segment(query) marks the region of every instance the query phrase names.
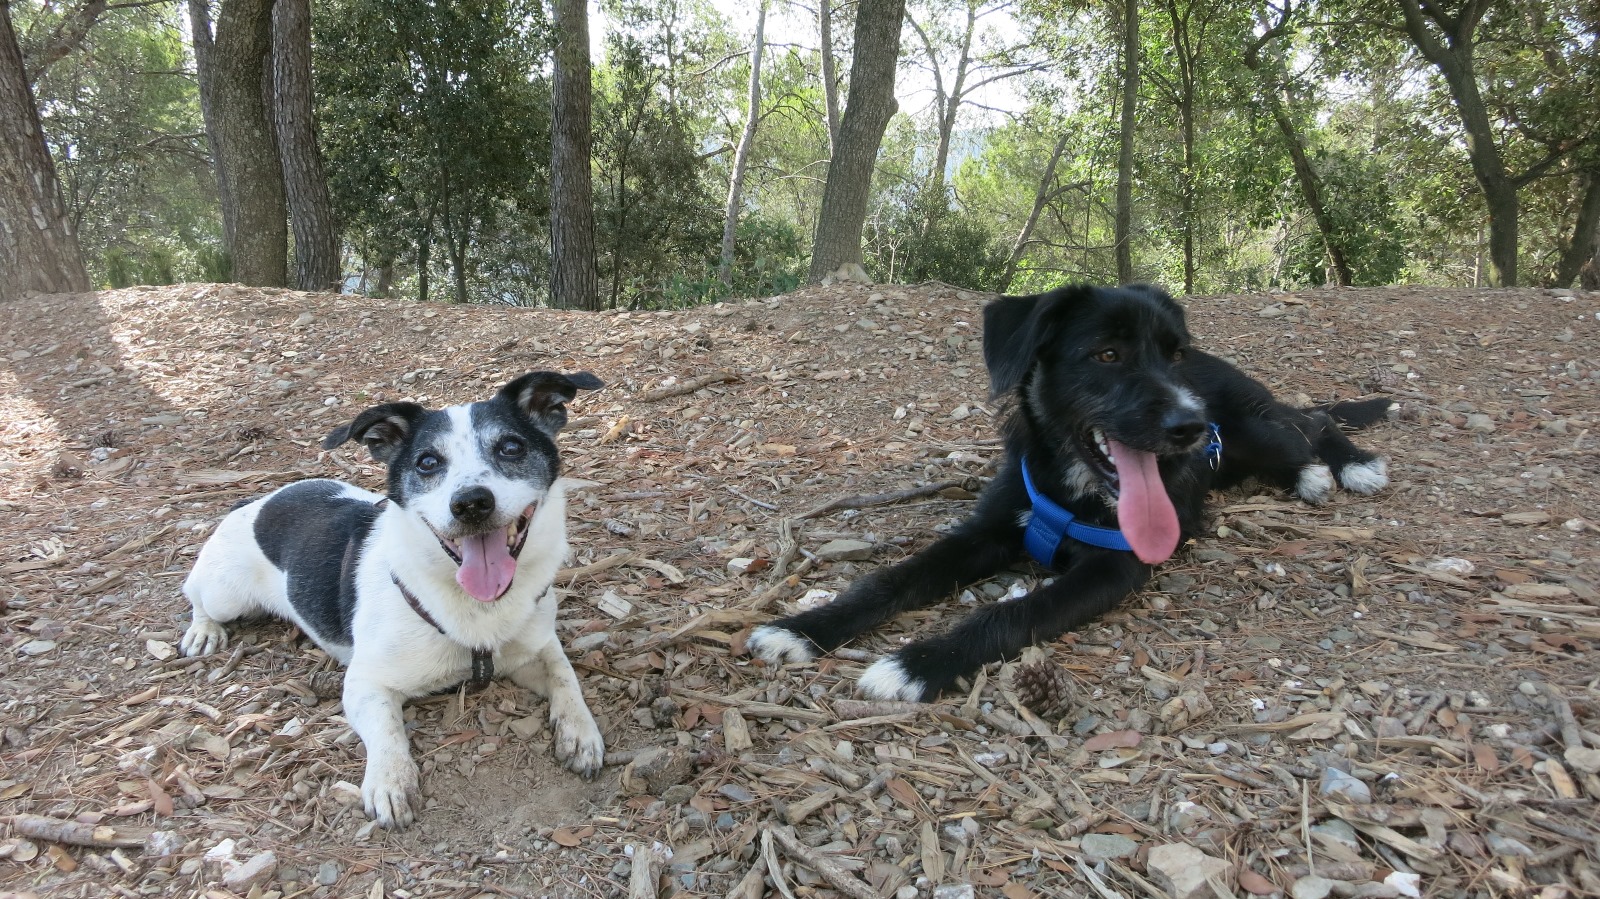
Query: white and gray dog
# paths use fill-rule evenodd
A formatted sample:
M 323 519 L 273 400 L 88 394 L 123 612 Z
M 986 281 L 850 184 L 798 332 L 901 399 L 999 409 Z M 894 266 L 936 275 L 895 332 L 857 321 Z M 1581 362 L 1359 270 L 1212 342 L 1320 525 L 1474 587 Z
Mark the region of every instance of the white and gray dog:
M 505 385 L 489 400 L 434 411 L 406 401 L 374 406 L 326 436 L 325 449 L 358 440 L 388 469 L 387 497 L 333 479 L 300 481 L 233 509 L 204 546 L 182 590 L 193 606 L 193 620 L 181 643 L 185 655 L 214 653 L 227 643 L 223 622 L 266 612 L 293 621 L 329 654 L 347 665 L 343 691 L 344 715 L 367 748 L 362 794 L 366 812 L 384 827 L 407 827 L 419 807 L 418 769 L 410 754 L 401 703 L 466 681 L 475 689 L 486 685 L 496 670 L 507 672 L 514 682 L 549 698 L 555 757 L 581 776 L 592 777 L 603 766 L 604 742 L 557 637 L 554 578 L 567 553 L 564 496 L 554 438 L 567 420 L 566 404 L 578 390 L 603 386 L 588 372 L 570 375 L 543 371 L 526 374 Z

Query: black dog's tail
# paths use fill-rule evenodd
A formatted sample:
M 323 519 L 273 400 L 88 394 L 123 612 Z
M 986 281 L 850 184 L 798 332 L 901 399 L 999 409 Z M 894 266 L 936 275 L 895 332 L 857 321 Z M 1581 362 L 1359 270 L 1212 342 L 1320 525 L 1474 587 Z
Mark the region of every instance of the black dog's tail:
M 1330 404 L 1320 404 L 1312 408 L 1326 413 L 1342 426 L 1352 429 L 1362 429 L 1388 419 L 1395 407 L 1393 401 L 1385 397 L 1378 397 L 1373 399 L 1337 402 Z

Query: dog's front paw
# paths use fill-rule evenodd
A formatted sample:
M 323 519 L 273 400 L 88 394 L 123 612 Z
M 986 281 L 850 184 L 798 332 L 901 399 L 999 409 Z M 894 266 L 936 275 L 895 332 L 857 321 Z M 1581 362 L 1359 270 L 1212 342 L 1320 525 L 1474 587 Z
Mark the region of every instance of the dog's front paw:
M 585 706 L 557 718 L 554 722 L 555 736 L 553 750 L 555 757 L 563 766 L 586 779 L 591 779 L 601 770 L 604 760 L 604 740 L 596 722 Z
M 1347 464 L 1340 469 L 1337 476 L 1340 483 L 1345 489 L 1360 495 L 1372 495 L 1386 487 L 1389 483 L 1386 459 L 1378 458 L 1369 462 Z
M 420 792 L 418 770 L 415 764 L 409 758 L 386 763 L 369 760 L 361 791 L 366 814 L 386 829 L 403 829 L 415 821 L 414 808 L 420 806 Z
M 197 618 L 186 631 L 180 642 L 180 649 L 184 656 L 190 657 L 208 655 L 224 648 L 227 644 L 227 633 L 222 624 L 209 618 L 203 619 Z
M 928 686 L 925 680 L 908 671 L 904 660 L 897 655 L 879 659 L 864 672 L 858 683 L 859 690 L 870 699 L 879 700 L 922 701 Z
M 804 663 L 814 660 L 817 656 L 816 646 L 810 639 L 779 625 L 762 625 L 755 628 L 746 640 L 746 651 L 774 666 L 790 663 Z

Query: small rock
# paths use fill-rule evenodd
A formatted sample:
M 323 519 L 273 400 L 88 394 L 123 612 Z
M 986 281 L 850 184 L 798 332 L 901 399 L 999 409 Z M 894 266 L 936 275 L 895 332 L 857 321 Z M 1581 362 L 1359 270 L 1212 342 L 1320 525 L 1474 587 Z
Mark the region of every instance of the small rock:
M 1187 844 L 1169 844 L 1153 848 L 1148 854 L 1147 869 L 1158 885 L 1166 890 L 1171 899 L 1209 899 L 1214 895 L 1208 879 L 1215 879 L 1227 886 L 1232 886 L 1235 868 L 1227 862 L 1214 858 Z
M 864 541 L 844 539 L 837 539 L 827 542 L 816 551 L 816 555 L 820 561 L 856 561 L 869 559 L 872 553 L 873 545 Z
M 918 888 L 914 885 L 908 884 L 899 888 L 895 894 L 895 899 L 918 899 L 919 893 Z
M 569 642 L 569 648 L 580 654 L 603 647 L 610 640 L 611 634 L 607 631 L 599 631 L 575 638 Z
M 1490 833 L 1485 836 L 1487 844 L 1491 852 L 1497 856 L 1529 857 L 1535 854 L 1531 848 L 1520 840 L 1495 833 Z
M 56 648 L 57 644 L 55 641 L 45 640 L 31 640 L 21 645 L 19 649 L 23 654 L 32 656 L 44 654 Z
M 307 311 L 301 313 L 296 319 L 294 323 L 294 327 L 302 327 L 310 324 L 315 321 L 315 317 L 311 312 Z
M 1137 853 L 1138 844 L 1127 837 L 1115 834 L 1090 833 L 1082 837 L 1080 843 L 1080 851 L 1090 862 L 1096 862 L 1127 857 Z
M 975 889 L 973 885 L 967 884 L 953 884 L 940 886 L 935 888 L 932 895 L 933 899 L 975 899 Z
M 329 791 L 330 797 L 347 808 L 354 808 L 362 805 L 361 792 L 359 786 L 347 781 L 340 780 L 334 783 Z
M 1600 772 L 1600 749 L 1574 747 L 1566 750 L 1564 754 L 1565 761 L 1574 768 L 1586 774 L 1594 775 Z
M 323 886 L 331 886 L 337 883 L 341 875 L 339 865 L 335 862 L 330 860 L 324 862 L 320 865 L 315 879 L 317 884 Z
M 1314 875 L 1299 878 L 1291 887 L 1290 892 L 1293 899 L 1326 899 L 1333 891 L 1338 882 Z
M 184 844 L 184 840 L 176 831 L 166 830 L 158 830 L 149 834 L 145 840 L 143 850 L 145 858 L 160 858 L 170 856 L 181 850 Z
M 253 888 L 269 881 L 277 871 L 278 859 L 273 851 L 265 851 L 253 857 L 249 861 L 225 871 L 222 881 L 226 888 L 238 894 L 246 894 Z
M 670 748 L 652 747 L 642 751 L 624 769 L 621 776 L 621 783 L 626 793 L 658 795 L 668 787 L 686 781 L 692 773 L 692 758 L 688 751 L 677 747 Z
M 1371 790 L 1365 783 L 1345 772 L 1330 767 L 1324 770 L 1320 788 L 1320 795 L 1324 798 L 1331 798 L 1354 804 L 1369 804 L 1372 800 Z
M 531 739 L 543 729 L 543 721 L 539 716 L 535 715 L 528 716 L 511 720 L 508 725 L 513 734 L 524 740 Z
M 1383 883 L 1395 888 L 1401 896 L 1417 899 L 1421 896 L 1420 883 L 1421 878 L 1419 874 L 1413 873 L 1404 873 L 1396 871 L 1391 873 L 1384 879 Z
M 737 784 L 728 784 L 719 788 L 718 792 L 725 797 L 732 801 L 742 803 L 747 803 L 754 802 L 756 798 L 748 789 L 741 785 Z
M 1354 850 L 1359 850 L 1360 843 L 1354 828 L 1346 822 L 1338 819 L 1331 819 L 1311 827 L 1312 833 L 1323 835 Z
M 1471 431 L 1482 433 L 1491 433 L 1497 428 L 1492 416 L 1480 413 L 1474 413 L 1466 416 L 1466 428 Z

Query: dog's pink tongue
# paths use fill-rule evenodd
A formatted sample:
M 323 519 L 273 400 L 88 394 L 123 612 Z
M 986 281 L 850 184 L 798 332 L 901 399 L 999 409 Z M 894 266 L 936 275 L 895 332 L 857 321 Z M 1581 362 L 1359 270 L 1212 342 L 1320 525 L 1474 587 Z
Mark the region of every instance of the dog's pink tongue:
M 1129 448 L 1108 438 L 1107 442 L 1117 471 L 1120 488 L 1117 511 L 1120 529 L 1139 559 L 1149 565 L 1164 562 L 1175 552 L 1180 536 L 1180 529 L 1175 509 L 1162 483 L 1155 454 Z
M 482 602 L 492 602 L 500 598 L 510 586 L 516 569 L 516 560 L 511 556 L 506 543 L 506 530 L 502 529 L 485 534 L 467 537 L 458 541 L 462 560 L 456 576 L 458 583 L 469 595 Z

